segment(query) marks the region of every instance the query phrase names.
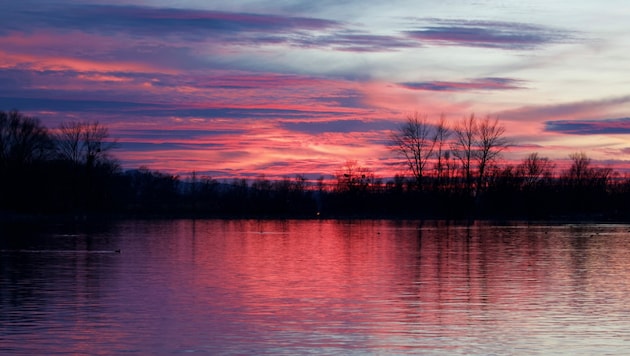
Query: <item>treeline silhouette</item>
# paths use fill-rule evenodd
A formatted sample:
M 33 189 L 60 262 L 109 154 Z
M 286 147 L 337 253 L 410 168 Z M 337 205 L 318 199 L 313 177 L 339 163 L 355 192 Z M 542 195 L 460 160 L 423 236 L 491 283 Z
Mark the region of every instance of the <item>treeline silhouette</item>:
M 142 167 L 124 172 L 110 151 L 114 146 L 105 127 L 96 122 L 71 122 L 52 130 L 45 128 L 38 119 L 24 115 L 17 111 L 0 112 L 0 216 L 7 218 L 18 216 L 64 216 L 78 218 L 95 215 L 126 217 L 207 217 L 340 218 L 365 217 L 400 218 L 503 218 L 546 219 L 594 218 L 624 220 L 630 218 L 630 180 L 607 168 L 594 167 L 586 153 L 571 154 L 571 167 L 557 173 L 551 160 L 533 153 L 515 166 L 497 160 L 498 155 L 487 155 L 482 170 L 475 168 L 474 160 L 479 151 L 471 140 L 468 153 L 444 147 L 421 157 L 434 164 L 433 170 L 424 165 L 411 177 L 396 176 L 386 181 L 354 161 L 347 161 L 329 180 L 322 177 L 313 182 L 300 175 L 273 181 L 262 176 L 250 181 L 242 179 L 222 181 L 193 173 L 187 179 Z M 471 115 L 466 124 L 470 129 L 488 124 L 496 138 L 503 132 L 491 121 L 477 121 Z M 403 141 L 399 140 L 395 149 L 404 149 Z M 456 157 L 469 160 L 465 167 Z M 439 160 L 430 155 L 439 152 Z

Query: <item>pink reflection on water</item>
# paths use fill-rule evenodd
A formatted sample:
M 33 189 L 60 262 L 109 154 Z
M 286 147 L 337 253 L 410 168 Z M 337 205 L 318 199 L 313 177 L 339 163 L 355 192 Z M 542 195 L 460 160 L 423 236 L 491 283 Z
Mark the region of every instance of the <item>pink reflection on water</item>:
M 32 278 L 33 290 L 27 284 L 11 286 L 11 293 L 33 293 L 27 306 L 0 304 L 9 314 L 0 315 L 0 331 L 10 338 L 0 350 L 47 351 L 90 353 L 135 352 L 157 354 L 190 351 L 233 354 L 362 353 L 490 354 L 564 352 L 592 354 L 602 350 L 614 353 L 627 346 L 630 315 L 626 306 L 630 288 L 627 254 L 630 249 L 626 226 L 509 225 L 425 223 L 414 221 L 180 221 L 123 222 L 113 234 L 90 238 L 91 244 L 76 245 L 83 251 L 110 240 L 123 252 L 119 254 L 8 254 L 10 264 L 25 258 L 22 275 Z

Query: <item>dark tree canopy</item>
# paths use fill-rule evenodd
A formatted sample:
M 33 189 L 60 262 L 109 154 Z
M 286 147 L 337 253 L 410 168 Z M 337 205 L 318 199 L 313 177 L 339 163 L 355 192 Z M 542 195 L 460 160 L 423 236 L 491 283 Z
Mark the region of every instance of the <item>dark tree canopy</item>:
M 11 170 L 20 169 L 39 160 L 45 159 L 50 152 L 51 144 L 48 134 L 47 129 L 43 127 L 38 119 L 24 115 L 14 110 L 7 112 L 0 111 L 0 167 L 7 170 Z

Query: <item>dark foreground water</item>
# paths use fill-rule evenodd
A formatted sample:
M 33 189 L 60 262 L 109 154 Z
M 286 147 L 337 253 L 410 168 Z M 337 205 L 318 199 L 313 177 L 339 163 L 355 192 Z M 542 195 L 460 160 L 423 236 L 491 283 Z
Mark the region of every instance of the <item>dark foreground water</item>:
M 0 231 L 0 354 L 46 355 L 57 354 L 167 354 L 190 353 L 225 354 L 424 354 L 431 355 L 546 354 L 578 355 L 627 354 L 630 350 L 630 225 L 526 225 L 496 226 L 484 224 L 468 227 L 454 224 L 386 221 L 179 221 L 131 221 L 91 230 L 54 227 L 46 234 L 9 229 Z

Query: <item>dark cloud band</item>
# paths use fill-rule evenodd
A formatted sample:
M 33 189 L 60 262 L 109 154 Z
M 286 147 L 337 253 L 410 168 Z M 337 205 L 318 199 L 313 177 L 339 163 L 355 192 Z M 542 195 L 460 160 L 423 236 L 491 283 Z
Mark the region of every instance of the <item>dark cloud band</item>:
M 513 50 L 531 49 L 546 44 L 566 41 L 570 36 L 568 32 L 551 28 L 529 24 L 494 21 L 441 20 L 437 19 L 430 19 L 429 24 L 415 30 L 407 31 L 407 35 L 411 38 L 436 45 L 449 45 L 494 48 Z
M 614 119 L 590 120 L 563 120 L 549 121 L 545 122 L 545 131 L 568 134 L 581 135 L 610 134 L 630 134 L 630 118 L 612 118 Z
M 414 90 L 437 91 L 457 91 L 480 90 L 501 90 L 522 89 L 521 85 L 522 81 L 508 78 L 482 78 L 459 82 L 439 81 L 415 82 L 407 82 L 398 84 L 403 87 Z

